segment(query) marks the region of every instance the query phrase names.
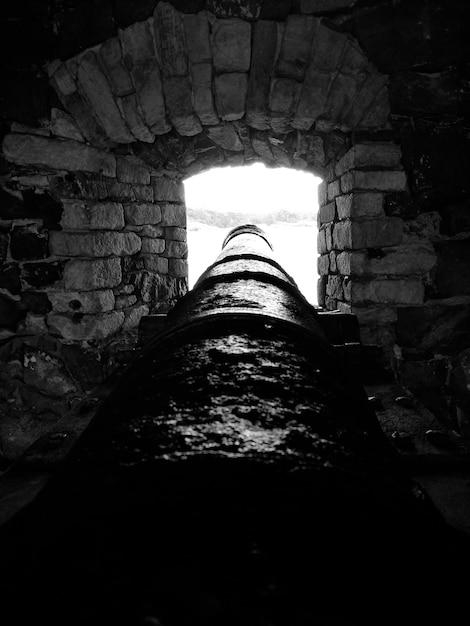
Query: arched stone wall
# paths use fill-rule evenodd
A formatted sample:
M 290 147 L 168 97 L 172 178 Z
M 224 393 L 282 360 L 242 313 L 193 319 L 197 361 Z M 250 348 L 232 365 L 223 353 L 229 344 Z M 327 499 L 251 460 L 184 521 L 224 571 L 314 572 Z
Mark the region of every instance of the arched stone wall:
M 269 165 L 300 168 L 322 175 L 319 221 L 319 302 L 327 308 L 358 313 L 366 343 L 379 343 L 389 353 L 394 342 L 394 325 L 399 307 L 422 304 L 427 273 L 435 260 L 434 252 L 422 241 L 416 229 L 409 233 L 394 208 L 406 200 L 407 181 L 402 167 L 401 152 L 389 123 L 387 80 L 369 61 L 355 40 L 331 23 L 309 14 L 309 3 L 303 3 L 305 14 L 289 15 L 284 22 L 215 16 L 207 11 L 183 15 L 170 4 L 161 1 L 150 18 L 121 29 L 118 35 L 65 61 L 48 63 L 49 80 L 60 101 L 43 127 L 31 128 L 14 123 L 3 143 L 3 155 L 11 166 L 5 183 L 12 214 L 1 240 L 8 271 L 2 276 L 8 333 L 17 338 L 21 334 L 21 351 L 11 344 L 8 357 L 9 393 L 16 394 L 25 405 L 51 408 L 51 421 L 110 372 L 126 333 L 134 332 L 142 315 L 167 310 L 186 288 L 185 208 L 181 182 L 185 177 L 216 165 L 241 165 L 261 160 Z

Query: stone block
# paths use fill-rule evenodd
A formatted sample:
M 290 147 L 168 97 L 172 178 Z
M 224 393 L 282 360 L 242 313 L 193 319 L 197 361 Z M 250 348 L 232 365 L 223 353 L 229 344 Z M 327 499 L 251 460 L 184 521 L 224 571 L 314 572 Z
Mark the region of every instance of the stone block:
M 145 237 L 142 240 L 142 245 L 141 252 L 144 254 L 148 253 L 155 254 L 162 254 L 165 250 L 165 239 Z
M 71 115 L 54 107 L 51 110 L 51 121 L 50 125 L 52 134 L 59 137 L 76 141 L 83 142 L 84 138 Z
M 209 23 L 207 18 L 207 14 L 204 10 L 196 14 L 184 14 L 184 25 L 187 49 L 189 60 L 191 64 L 198 64 L 202 63 L 211 65 L 212 57 L 209 35 Z
M 186 209 L 184 206 L 173 204 L 166 204 L 161 207 L 162 214 L 161 225 L 164 226 L 171 226 L 186 227 Z
M 337 268 L 337 264 L 336 257 L 337 259 L 337 254 L 335 251 L 331 251 L 329 254 L 330 270 L 332 273 L 336 273 L 338 271 Z
M 345 125 L 349 128 L 357 128 L 366 111 L 374 102 L 387 83 L 388 77 L 375 72 L 371 72 L 362 83 L 350 109 L 343 120 Z
M 327 204 L 328 200 L 327 193 L 327 185 L 326 181 L 322 181 L 318 186 L 318 197 L 319 205 L 320 207 Z
M 51 262 L 24 263 L 21 269 L 21 282 L 24 287 L 43 288 L 51 285 L 62 279 L 64 267 L 64 261 L 55 261 Z
M 155 137 L 148 127 L 144 119 L 136 93 L 132 93 L 118 98 L 118 104 L 119 106 L 125 121 L 135 139 L 147 143 L 153 143 Z
M 174 241 L 170 241 L 172 240 L 166 242 L 165 250 L 164 255 L 165 257 L 182 258 L 186 259 L 188 252 L 188 247 L 186 242 Z
M 353 103 L 357 92 L 359 88 L 358 79 L 354 76 L 345 74 L 340 71 L 335 76 L 329 89 L 326 101 L 324 115 L 329 120 L 338 123 L 342 122 Z
M 391 114 L 388 88 L 384 86 L 375 98 L 371 105 L 366 109 L 363 116 L 360 121 L 359 126 L 363 128 L 374 129 L 381 129 L 391 125 L 388 124 L 390 113 Z
M 138 326 L 141 320 L 141 318 L 149 314 L 149 306 L 141 304 L 133 307 L 125 311 L 125 318 L 122 329 L 124 331 L 132 330 Z
M 235 72 L 216 75 L 214 80 L 215 96 L 215 100 L 218 114 L 221 119 L 225 121 L 232 121 L 241 119 L 245 114 L 245 105 L 247 90 L 247 73 L 242 73 Z
M 392 143 L 383 143 L 373 142 L 375 143 L 357 144 L 350 149 L 338 162 L 335 167 L 335 172 L 337 176 L 341 176 L 348 171 L 355 169 L 364 168 L 380 167 L 387 168 L 400 168 L 402 155 L 400 146 Z
M 136 200 L 133 189 L 133 187 L 131 184 L 125 183 L 120 182 L 115 179 L 106 179 L 107 198 L 110 200 L 120 202 L 132 202 Z
M 323 229 L 318 230 L 317 243 L 317 249 L 320 254 L 324 254 L 324 253 L 328 252 L 328 250 L 326 244 L 326 235 L 324 227 Z
M 121 45 L 118 37 L 111 37 L 105 41 L 99 49 L 100 58 L 113 93 L 118 96 L 125 96 L 133 92 L 134 88 L 130 74 L 124 63 Z
M 351 300 L 354 306 L 364 303 L 380 304 L 415 305 L 422 304 L 424 299 L 424 286 L 422 280 L 414 277 L 409 279 L 400 279 L 396 280 L 378 279 L 365 282 L 353 281 L 351 288 Z
M 276 132 L 288 132 L 292 123 L 293 117 L 297 108 L 301 88 L 301 84 L 293 79 L 285 78 L 273 78 L 271 82 L 271 87 L 269 96 L 270 124 L 272 129 Z
M 345 46 L 348 41 L 347 35 L 326 26 L 324 22 L 321 22 L 316 30 L 312 50 L 312 61 L 316 69 L 325 72 L 333 72 L 338 66 Z
M 186 260 L 174 258 L 169 258 L 169 272 L 170 276 L 179 277 L 183 278 L 188 276 L 188 263 Z
M 312 42 L 317 25 L 316 18 L 299 15 L 289 15 L 285 24 L 284 36 L 282 41 L 276 66 L 276 74 L 281 77 L 292 78 L 300 82 L 303 81 L 310 58 Z
M 16 260 L 23 260 L 42 259 L 48 257 L 48 231 L 36 223 L 31 223 L 22 225 L 14 225 L 10 233 L 10 253 L 12 258 Z
M 66 315 L 50 314 L 46 317 L 49 328 L 57 333 L 66 340 L 71 341 L 85 341 L 105 339 L 117 333 L 121 328 L 124 322 L 125 316 L 122 311 L 112 311 L 96 315 L 82 315 L 78 314 Z
M 155 255 L 144 256 L 144 266 L 147 271 L 152 272 L 159 274 L 168 274 L 169 270 L 169 259 L 167 258 Z
M 321 206 L 318 213 L 319 217 L 320 224 L 322 224 L 334 221 L 336 215 L 336 211 L 335 202 L 329 202 L 327 205 Z
M 297 108 L 292 121 L 292 127 L 301 130 L 309 130 L 320 115 L 321 116 L 325 111 L 327 96 L 332 80 L 332 74 L 329 72 L 323 72 L 318 70 L 312 61 L 307 71 L 305 79 L 301 87 Z
M 121 283 L 122 278 L 120 258 L 111 258 L 109 259 L 79 260 L 69 261 L 65 266 L 63 274 L 65 290 L 91 291 L 97 289 L 104 289 L 116 287 Z
M 233 125 L 227 123 L 212 127 L 207 129 L 206 133 L 211 140 L 222 148 L 229 151 L 240 152 L 244 150 L 244 147 L 239 136 L 233 126 Z
M 164 201 L 181 203 L 179 202 L 184 202 L 184 186 L 179 180 L 165 176 L 152 177 L 152 186 L 154 193 L 154 199 L 159 202 Z
M 136 202 L 149 203 L 154 203 L 154 197 L 153 188 L 149 185 L 133 185 L 132 188 L 133 192 Z
M 142 243 L 140 237 L 136 234 L 132 232 L 121 232 L 109 231 L 85 233 L 75 233 L 60 231 L 52 231 L 50 234 L 50 241 L 49 246 L 52 254 L 59 256 L 67 256 L 72 257 L 76 256 L 93 258 L 97 257 L 120 256 L 132 255 L 138 252 L 141 248 Z
M 119 182 L 143 185 L 150 185 L 150 172 L 148 167 L 140 159 L 130 156 L 125 157 L 116 157 L 117 171 L 117 178 Z
M 201 123 L 206 126 L 211 125 L 218 124 L 219 119 L 215 109 L 212 86 L 212 65 L 208 63 L 202 63 L 191 66 L 191 73 L 192 93 L 194 110 Z
M 323 255 L 319 256 L 317 260 L 317 270 L 319 275 L 328 275 L 330 268 L 330 262 L 328 253 Z
M 157 225 L 144 225 L 139 227 L 138 226 L 140 236 L 142 237 L 161 238 L 165 238 L 165 234 L 167 229 L 160 225 L 156 226 Z
M 400 244 L 403 238 L 403 221 L 399 218 L 379 218 L 375 219 L 356 221 L 351 222 L 351 238 L 352 248 L 356 249 L 365 248 L 377 248 L 387 246 L 394 246 Z
M 215 19 L 212 24 L 212 36 L 211 40 L 213 59 L 213 65 L 216 73 L 248 72 L 250 67 L 251 53 L 251 24 L 236 18 L 230 19 Z
M 7 160 L 20 165 L 43 167 L 60 170 L 95 172 L 111 177 L 116 177 L 116 160 L 113 155 L 76 141 L 45 138 L 40 136 L 17 134 L 9 134 L 4 138 L 3 145 L 4 156 Z
M 115 297 L 112 289 L 97 290 L 81 292 L 77 291 L 52 291 L 48 293 L 54 313 L 78 313 L 95 314 L 114 310 Z
M 199 120 L 193 112 L 192 101 L 192 90 L 190 81 L 188 76 L 172 77 L 164 78 L 163 82 L 166 106 L 169 118 L 174 127 L 179 134 L 185 136 L 192 136 L 200 133 L 202 130 Z
M 400 309 L 389 306 L 382 307 L 376 306 L 370 306 L 364 307 L 352 306 L 351 311 L 357 318 L 361 326 L 377 327 L 395 323 L 397 319 L 397 312 Z
M 165 230 L 165 238 L 168 240 L 183 241 L 187 241 L 187 232 L 185 228 L 177 227 L 167 227 Z
M 93 111 L 107 135 L 113 141 L 119 143 L 131 143 L 134 139 L 126 125 L 122 117 L 108 82 L 101 68 L 101 66 L 94 52 L 88 51 L 81 59 L 78 68 L 78 80 L 81 90 L 86 96 L 91 105 Z
M 134 225 L 153 224 L 161 223 L 162 215 L 161 207 L 155 204 L 143 203 L 124 204 L 124 215 L 126 224 Z
M 406 190 L 407 183 L 405 171 L 366 171 L 355 170 L 342 176 L 341 181 L 343 191 L 348 192 L 354 189 L 360 190 L 393 191 L 401 191 Z M 343 179 L 348 181 L 347 188 L 343 188 Z
M 273 21 L 262 20 L 254 23 L 252 58 L 249 76 L 246 106 L 246 121 L 248 125 L 259 130 L 269 129 L 269 118 L 268 103 L 271 81 L 271 77 L 275 60 L 279 34 L 278 25 Z
M 116 298 L 115 306 L 116 310 L 122 310 L 128 307 L 130 307 L 134 305 L 137 301 L 137 297 L 134 295 L 121 295 Z
M 183 15 L 178 11 L 168 2 L 159 2 L 155 9 L 153 18 L 155 41 L 164 77 L 180 77 L 187 76 L 188 72 L 188 63 L 187 58 L 185 32 L 183 19 Z
M 397 247 L 380 248 L 380 254 L 375 258 L 371 257 L 367 252 L 359 251 L 341 253 L 338 258 L 338 269 L 343 274 L 352 274 L 358 276 L 368 275 L 372 276 L 385 275 L 417 275 L 424 274 L 430 271 L 436 262 L 436 256 L 431 244 L 424 243 Z
M 61 221 L 62 228 L 66 230 L 121 230 L 125 226 L 123 206 L 119 203 L 115 202 L 88 203 L 77 201 L 66 201 L 64 204 L 64 209 Z
M 343 277 L 336 275 L 329 275 L 327 284 L 326 289 L 326 294 L 332 298 L 339 300 L 343 300 Z
M 333 223 L 329 223 L 326 225 L 325 232 L 325 237 L 327 250 L 330 251 L 334 248 L 333 243 L 334 239 L 333 238 L 333 234 L 335 229 L 335 225 Z
M 41 350 L 28 350 L 24 356 L 24 362 L 25 366 L 23 370 L 24 381 L 26 385 L 33 387 L 46 395 L 60 397 L 76 391 L 76 387 L 73 381 L 68 374 L 63 362 L 59 359 Z
M 334 181 L 327 184 L 327 197 L 329 202 L 330 202 L 335 199 L 335 198 L 341 194 L 341 188 L 339 179 Z
M 344 194 L 336 198 L 336 207 L 339 219 L 342 220 L 350 218 L 369 217 L 384 217 L 383 200 L 383 193 L 371 193 L 353 192 L 355 193 Z

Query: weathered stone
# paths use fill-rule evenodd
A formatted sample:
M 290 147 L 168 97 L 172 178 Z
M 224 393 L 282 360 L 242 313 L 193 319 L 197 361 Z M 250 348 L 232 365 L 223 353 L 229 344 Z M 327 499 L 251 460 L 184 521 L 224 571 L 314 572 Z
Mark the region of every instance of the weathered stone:
M 190 63 L 193 64 L 207 63 L 211 64 L 212 59 L 212 55 L 209 38 L 209 23 L 207 18 L 207 14 L 204 10 L 196 14 L 184 14 L 184 25 L 187 50 Z
M 404 275 L 423 274 L 431 270 L 437 260 L 432 244 L 423 243 L 398 247 L 382 248 L 377 258 L 370 257 L 367 252 L 344 252 L 339 255 L 337 262 L 339 271 L 343 274 L 360 276 L 367 275 L 375 276 L 384 274 L 391 275 Z
M 320 207 L 326 205 L 328 201 L 327 193 L 327 189 L 328 189 L 326 181 L 323 180 L 318 186 L 318 197 L 319 205 Z
M 51 192 L 62 199 L 86 199 L 94 201 L 99 200 L 104 200 L 107 196 L 107 190 L 105 181 L 100 174 L 81 172 L 70 172 L 65 175 L 56 175 L 50 176 L 50 186 Z
M 60 137 L 77 141 L 83 142 L 84 138 L 73 119 L 69 114 L 59 109 L 53 107 L 51 110 L 51 131 L 53 135 Z
M 290 15 L 287 19 L 285 26 L 284 35 L 276 66 L 276 74 L 282 77 L 293 78 L 299 81 L 303 81 L 310 58 L 312 42 L 317 25 L 315 18 L 298 15 Z
M 339 219 L 342 220 L 349 218 L 364 217 L 384 217 L 383 202 L 383 195 L 380 193 L 362 193 L 356 192 L 351 194 L 345 194 L 337 197 L 335 201 Z
M 354 76 L 360 85 L 365 80 L 370 70 L 370 63 L 365 53 L 355 39 L 348 39 L 345 46 L 341 60 L 341 72 L 348 75 Z
M 63 273 L 65 289 L 70 290 L 89 291 L 97 289 L 102 289 L 111 288 L 119 285 L 122 279 L 121 266 L 119 257 L 109 259 L 79 260 L 69 261 L 66 265 Z
M 155 137 L 146 124 L 140 108 L 140 107 L 136 93 L 131 93 L 131 94 L 118 98 L 118 104 L 122 112 L 124 119 L 132 134 L 138 141 L 142 141 L 148 143 L 153 143 Z
M 320 229 L 318 233 L 317 240 L 317 249 L 320 254 L 322 254 L 328 252 L 328 249 L 326 245 L 326 233 L 325 229 Z
M 50 139 L 45 137 L 15 134 L 9 134 L 3 140 L 3 152 L 6 159 L 20 165 L 36 166 L 62 170 L 66 169 L 74 171 L 81 170 L 88 172 L 98 172 L 111 177 L 116 176 L 116 161 L 114 156 L 82 143 L 69 140 Z
M 325 236 L 327 251 L 331 251 L 333 248 L 333 234 L 335 227 L 336 226 L 332 223 L 328 223 L 326 226 L 325 231 Z
M 212 47 L 214 69 L 218 73 L 246 72 L 250 69 L 251 46 L 251 25 L 239 19 L 234 18 L 232 19 L 215 19 L 212 28 L 212 37 L 211 41 Z
M 61 222 L 62 227 L 67 230 L 121 230 L 124 226 L 124 212 L 121 204 L 113 202 L 87 203 L 76 201 L 66 201 L 64 204 L 64 210 Z
M 418 214 L 415 220 L 407 220 L 403 222 L 404 228 L 404 239 L 411 242 L 426 239 L 432 241 L 436 241 L 441 238 L 440 229 L 441 217 L 439 213 L 435 211 Z
M 132 188 L 134 197 L 137 202 L 148 203 L 153 203 L 154 199 L 154 195 L 153 188 L 149 185 L 133 185 Z
M 100 58 L 104 67 L 108 81 L 114 94 L 118 96 L 125 96 L 133 92 L 134 88 L 130 74 L 124 63 L 121 45 L 118 37 L 111 37 L 103 43 L 99 50 Z
M 395 280 L 379 279 L 366 282 L 352 281 L 351 290 L 351 300 L 353 304 L 367 303 L 368 302 L 379 304 L 416 305 L 423 303 L 424 297 L 424 286 L 422 280 L 415 278 L 409 279 L 401 279 Z
M 340 195 L 341 191 L 340 182 L 339 180 L 335 180 L 330 183 L 328 183 L 327 190 L 327 197 L 329 202 L 330 202 Z
M 329 256 L 330 255 L 326 254 L 318 257 L 317 262 L 317 270 L 319 275 L 328 275 L 330 267 L 330 263 Z
M 163 77 L 180 77 L 187 76 L 188 70 L 185 35 L 183 19 L 183 15 L 178 11 L 168 2 L 159 2 L 156 7 L 154 13 L 154 27 L 155 41 L 162 67 Z
M 356 221 L 347 221 L 339 222 L 335 227 L 333 239 L 334 248 L 341 249 L 379 248 L 385 246 L 393 246 L 401 243 L 403 235 L 403 226 L 402 221 L 398 218 L 384 218 L 379 219 Z
M 273 78 L 271 82 L 271 88 L 269 96 L 270 124 L 272 129 L 276 132 L 287 132 L 291 127 L 294 114 L 296 110 L 299 98 L 301 86 L 298 82 L 293 79 L 283 78 Z
M 120 37 L 124 55 L 124 62 L 130 70 L 140 106 L 142 110 L 146 124 L 154 134 L 160 135 L 169 131 L 171 127 L 167 122 L 161 75 L 159 66 L 155 55 L 153 39 L 147 22 L 139 22 L 120 32 Z
M 390 143 L 375 143 L 357 144 L 346 153 L 335 166 L 335 172 L 337 176 L 341 176 L 346 172 L 354 169 L 375 167 L 394 168 L 399 168 L 401 165 L 401 150 L 398 145 Z
M 47 395 L 56 396 L 60 397 L 76 391 L 76 386 L 68 374 L 62 361 L 53 356 L 42 351 L 26 351 L 24 358 L 24 383 L 35 388 Z
M 343 300 L 343 280 L 342 276 L 333 275 L 329 275 L 327 283 L 326 290 L 327 295 L 338 300 Z
M 80 86 L 90 103 L 100 123 L 105 130 L 110 139 L 118 143 L 129 143 L 134 140 L 127 127 L 121 115 L 108 82 L 94 53 L 90 51 L 85 54 L 81 59 L 78 69 L 78 79 Z
M 147 225 L 139 227 L 139 233 L 141 237 L 161 238 L 165 237 L 166 230 L 163 226 Z
M 397 312 L 399 309 L 391 306 L 377 307 L 362 307 L 352 306 L 351 311 L 358 319 L 360 325 L 373 327 L 376 326 L 381 326 L 395 323 L 397 319 Z
M 55 261 L 52 262 L 24 263 L 21 269 L 21 280 L 24 285 L 35 288 L 42 288 L 53 284 L 62 279 L 64 270 L 64 261 Z
M 113 231 L 93 232 L 85 234 L 53 231 L 50 235 L 50 249 L 53 254 L 59 256 L 82 256 L 94 258 L 97 257 L 105 257 L 113 255 L 119 256 L 132 255 L 136 253 L 140 250 L 142 244 L 139 236 L 132 232 L 117 232 Z
M 79 313 L 68 315 L 49 314 L 47 320 L 48 326 L 65 339 L 71 341 L 97 340 L 104 339 L 117 333 L 122 327 L 125 317 L 123 311 L 112 311 L 96 315 L 83 315 Z
M 66 97 L 71 95 L 76 92 L 77 92 L 78 88 L 76 83 L 69 71 L 65 63 L 61 63 L 56 69 L 53 73 L 51 77 L 51 83 L 57 92 L 60 97 Z
M 191 84 L 188 76 L 170 77 L 163 79 L 166 106 L 170 120 L 173 125 L 179 134 L 185 136 L 192 136 L 200 133 L 202 129 L 200 122 L 193 112 L 192 103 L 192 95 Z
M 271 83 L 271 77 L 275 60 L 279 33 L 279 29 L 276 23 L 272 21 L 257 21 L 254 26 L 254 33 L 252 58 L 249 76 L 246 106 L 246 122 L 249 126 L 261 130 L 269 129 L 269 119 L 268 102 Z
M 35 222 L 28 224 L 14 226 L 10 233 L 10 252 L 13 259 L 18 260 L 42 259 L 48 257 L 48 232 Z
M 309 130 L 318 117 L 324 113 L 327 96 L 332 80 L 332 76 L 330 72 L 323 72 L 318 70 L 312 61 L 307 71 L 306 76 L 301 88 L 297 109 L 292 121 L 292 126 L 297 129 L 302 130 Z
M 325 106 L 324 116 L 329 120 L 339 123 L 341 123 L 350 109 L 354 100 L 359 87 L 357 78 L 343 73 L 340 70 L 336 75 L 331 84 L 328 93 Z
M 335 219 L 335 202 L 331 202 L 324 206 L 320 207 L 318 215 L 319 215 L 319 220 L 320 224 L 331 222 Z
M 187 241 L 187 232 L 185 228 L 175 227 L 167 227 L 165 230 L 165 238 L 169 240 L 182 241 Z
M 348 40 L 347 35 L 328 27 L 322 21 L 316 30 L 311 55 L 312 61 L 317 69 L 326 72 L 332 72 L 337 68 L 344 48 Z
M 85 292 L 71 291 L 49 292 L 49 298 L 51 302 L 54 313 L 74 313 L 76 312 L 89 314 L 93 314 L 105 312 L 113 310 L 115 301 L 114 292 L 110 289 L 86 291 Z
M 134 295 L 121 295 L 116 298 L 115 305 L 116 310 L 121 310 L 134 305 L 137 301 L 137 297 Z
M 117 178 L 119 182 L 146 185 L 150 185 L 150 172 L 148 167 L 140 159 L 130 156 L 126 157 L 117 157 L 116 161 L 117 167 Z
M 164 257 L 183 258 L 187 258 L 188 250 L 187 242 L 171 241 L 166 242 Z
M 390 114 L 390 105 L 388 88 L 384 86 L 371 104 L 366 110 L 359 123 L 359 127 L 374 129 L 381 129 L 387 127 Z
M 139 305 L 125 311 L 125 318 L 122 329 L 125 331 L 135 328 L 139 325 L 141 318 L 149 314 L 149 307 L 145 305 Z
M 161 226 L 173 226 L 186 227 L 186 210 L 184 206 L 177 205 L 173 204 L 166 204 L 161 207 L 162 214 L 161 221 Z
M 441 354 L 456 354 L 462 350 L 470 347 L 470 296 L 458 296 L 441 300 L 428 300 L 423 306 L 415 307 L 400 307 L 397 314 L 397 341 L 400 346 L 411 348 L 420 348 Z
M 119 182 L 115 179 L 106 179 L 107 198 L 112 201 L 121 202 L 132 202 L 136 200 L 133 189 L 133 187 L 131 184 Z
M 180 181 L 166 176 L 156 176 L 152 178 L 152 189 L 153 187 L 155 201 L 184 202 L 184 186 Z
M 212 127 L 207 129 L 206 134 L 212 141 L 226 150 L 238 152 L 243 151 L 244 147 L 239 136 L 231 124 L 223 124 L 221 125 Z
M 341 178 L 341 187 L 343 192 L 347 193 L 355 189 L 361 190 L 392 191 L 401 191 L 406 189 L 406 175 L 404 171 L 368 171 L 354 170 L 345 174 Z
M 124 214 L 126 223 L 134 225 L 147 224 L 158 224 L 162 219 L 162 212 L 160 206 L 154 204 L 135 203 L 124 205 Z
M 203 125 L 211 125 L 219 123 L 219 119 L 215 110 L 212 87 L 212 65 L 208 63 L 201 63 L 196 65 L 191 65 L 191 75 L 192 93 L 194 110 Z
M 77 91 L 68 96 L 63 96 L 60 98 L 64 107 L 72 117 L 84 138 L 94 146 L 104 148 L 106 148 L 111 142 L 104 129 L 98 121 L 86 98 Z
M 344 124 L 349 128 L 357 128 L 359 123 L 367 109 L 372 105 L 379 94 L 381 93 L 387 82 L 387 77 L 372 71 L 362 83 L 355 97 L 351 107 L 347 113 L 343 120 Z
M 154 255 L 149 256 L 145 256 L 144 261 L 145 269 L 150 272 L 154 272 L 158 274 L 167 274 L 169 270 L 169 260 L 170 259 Z
M 21 303 L 23 307 L 30 311 L 34 314 L 39 315 L 47 313 L 51 310 L 52 306 L 47 294 L 43 292 L 23 291 L 21 294 Z
M 219 117 L 225 121 L 231 121 L 241 119 L 245 113 L 245 105 L 247 89 L 247 73 L 235 73 L 218 74 L 214 80 L 216 106 Z
M 26 333 L 33 335 L 49 335 L 49 330 L 47 326 L 45 314 L 36 314 L 29 312 L 26 315 L 24 322 L 24 329 Z
M 169 258 L 169 275 L 176 277 L 188 277 L 188 263 L 186 260 L 174 258 Z
M 145 253 L 160 254 L 165 251 L 165 241 L 164 239 L 144 237 L 142 240 L 142 247 L 141 251 L 144 255 Z
M 436 297 L 444 298 L 461 295 L 470 295 L 470 240 L 467 239 L 437 242 L 435 245 L 437 256 L 437 262 L 433 278 L 433 286 Z

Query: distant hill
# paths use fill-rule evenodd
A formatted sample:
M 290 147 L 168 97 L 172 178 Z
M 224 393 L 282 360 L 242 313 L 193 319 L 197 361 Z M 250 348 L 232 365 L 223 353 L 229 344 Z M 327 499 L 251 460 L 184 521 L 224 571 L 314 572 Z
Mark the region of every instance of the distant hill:
M 316 222 L 316 214 L 309 212 L 300 212 L 296 213 L 285 210 L 280 210 L 271 212 L 252 214 L 244 212 L 218 212 L 205 209 L 196 209 L 188 207 L 187 212 L 188 220 L 202 224 L 224 228 L 234 227 L 243 223 L 264 224 L 269 225 L 280 222 L 290 223 L 305 222 Z

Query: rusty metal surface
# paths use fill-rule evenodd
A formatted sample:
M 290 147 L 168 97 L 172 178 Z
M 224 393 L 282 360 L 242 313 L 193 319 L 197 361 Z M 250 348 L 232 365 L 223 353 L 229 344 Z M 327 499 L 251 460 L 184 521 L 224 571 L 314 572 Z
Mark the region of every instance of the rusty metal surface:
M 213 626 L 277 626 L 399 624 L 404 610 L 414 624 L 419 618 L 449 615 L 448 592 L 458 590 L 452 575 L 437 582 L 433 568 L 455 569 L 462 548 L 425 496 L 401 469 L 354 374 L 342 369 L 318 324 L 316 311 L 286 281 L 268 272 L 210 275 L 210 267 L 197 287 L 174 308 L 166 324 L 132 362 L 60 468 L 30 507 L 6 524 L 0 536 L 4 574 L 1 581 L 7 624 Z M 229 251 L 240 258 L 240 235 L 231 238 L 215 267 L 231 263 Z M 433 598 L 432 612 L 423 604 L 429 593 Z M 268 245 L 262 239 L 256 254 Z M 400 597 L 395 592 L 399 571 Z

